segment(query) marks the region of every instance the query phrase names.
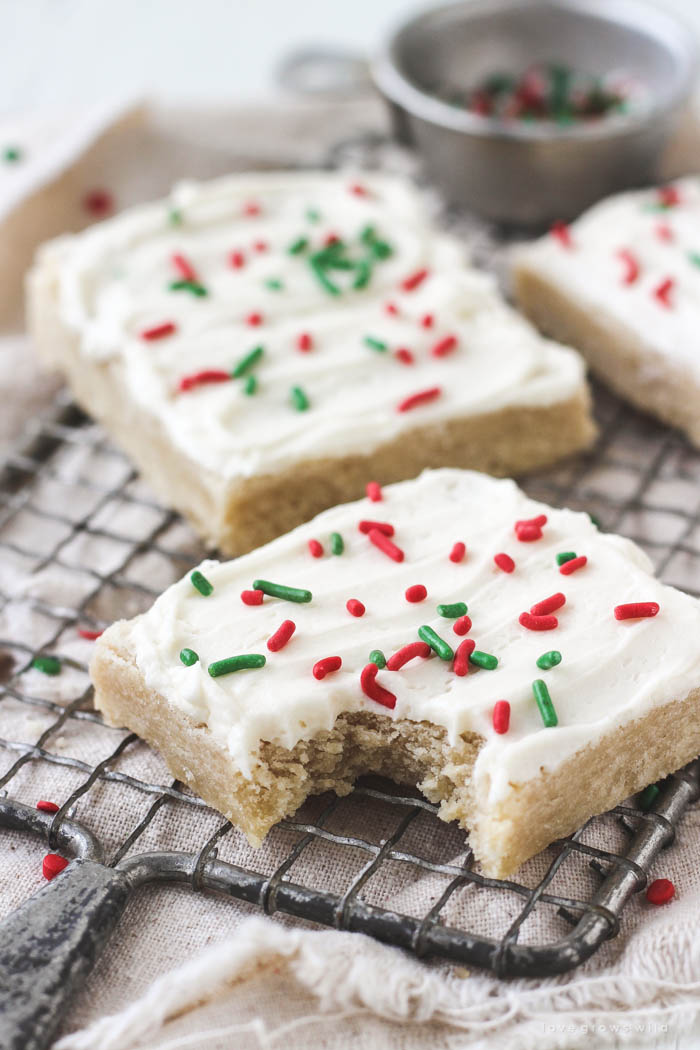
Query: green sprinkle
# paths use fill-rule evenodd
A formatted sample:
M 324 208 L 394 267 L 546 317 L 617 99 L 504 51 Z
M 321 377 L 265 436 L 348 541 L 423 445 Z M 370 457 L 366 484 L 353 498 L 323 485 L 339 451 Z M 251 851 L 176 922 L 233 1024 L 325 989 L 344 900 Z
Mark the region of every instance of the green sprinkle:
M 457 603 L 439 604 L 437 607 L 437 614 L 443 617 L 455 619 L 466 614 L 468 608 L 466 603 L 462 602 L 455 602 Z
M 324 257 L 324 265 L 329 268 L 337 270 L 348 271 L 356 269 L 358 264 L 349 259 L 335 255 L 332 255 Z
M 284 289 L 284 284 L 280 279 L 274 278 L 270 278 L 265 281 L 265 285 L 269 290 L 276 291 L 280 291 Z
M 381 260 L 388 258 L 393 254 L 393 249 L 389 243 L 381 240 L 375 240 L 371 245 L 371 250 L 375 257 Z
M 307 221 L 313 224 L 318 223 L 321 219 L 321 214 L 319 210 L 314 208 L 309 208 L 306 212 L 306 217 Z
M 233 378 L 239 378 L 255 364 L 257 363 L 263 354 L 264 350 L 263 346 L 257 346 L 242 358 L 239 361 L 232 370 L 231 374 Z
M 557 715 L 546 684 L 543 680 L 537 680 L 532 682 L 532 690 L 545 727 L 555 727 L 558 723 Z
M 657 784 L 653 783 L 645 788 L 640 794 L 638 798 L 638 807 L 645 812 L 649 811 L 656 800 L 660 793 L 660 789 Z
M 561 652 L 554 650 L 543 653 L 536 661 L 536 663 L 539 668 L 543 670 L 548 670 L 560 664 L 562 660 Z
M 335 555 L 341 555 L 344 551 L 344 542 L 341 534 L 337 532 L 332 532 L 330 539 L 331 552 Z
M 688 254 L 688 258 L 691 263 L 697 267 L 700 267 L 700 252 L 691 252 Z
M 195 570 L 191 574 L 190 578 L 193 585 L 197 591 L 205 597 L 211 595 L 214 589 L 213 585 L 209 581 L 199 570 Z
M 246 379 L 243 389 L 245 395 L 251 396 L 256 392 L 257 386 L 258 381 L 255 375 L 249 375 Z
M 589 512 L 588 516 L 590 520 L 598 530 L 602 528 L 602 524 L 599 518 L 595 515 Z
M 297 386 L 291 387 L 290 394 L 293 405 L 299 411 L 306 411 L 309 407 L 309 401 L 307 396 L 301 387 Z
M 572 551 L 562 552 L 556 555 L 556 561 L 559 566 L 563 565 L 567 562 L 572 560 L 576 557 L 576 553 Z
M 375 241 L 376 237 L 376 233 L 375 228 L 371 225 L 364 227 L 360 233 L 360 240 L 365 244 L 369 245 Z
M 301 236 L 291 243 L 288 249 L 289 254 L 296 255 L 302 253 L 307 247 L 309 243 L 308 238 Z
M 291 587 L 279 584 L 261 579 L 253 580 L 252 588 L 256 590 L 262 590 L 264 594 L 286 600 L 299 603 L 309 603 L 312 599 L 312 594 L 309 590 Z
M 454 652 L 447 642 L 440 637 L 431 627 L 425 625 L 418 628 L 418 634 L 419 638 L 430 646 L 442 660 L 450 660 L 454 659 Z
M 498 659 L 494 655 L 477 650 L 474 650 L 469 657 L 469 661 L 473 664 L 483 669 L 492 670 L 498 666 Z
M 205 287 L 195 282 L 186 280 L 178 280 L 171 282 L 168 286 L 169 290 L 174 291 L 187 290 L 192 294 L 199 297 L 205 297 L 208 293 Z
M 261 654 L 242 654 L 217 661 L 209 665 L 208 670 L 209 675 L 213 677 L 217 677 L 244 669 L 254 669 L 263 667 L 266 662 L 266 657 Z
M 364 288 L 368 284 L 371 277 L 372 270 L 370 262 L 367 260 L 359 260 L 356 265 L 356 276 L 353 282 L 353 289 L 358 290 Z
M 382 651 L 378 650 L 373 650 L 369 656 L 369 662 L 374 664 L 380 669 L 384 669 L 386 666 L 386 660 L 384 655 Z
M 179 209 L 175 208 L 171 208 L 168 212 L 168 221 L 171 225 L 178 226 L 183 223 L 183 214 Z
M 370 348 L 378 352 L 386 352 L 388 348 L 386 343 L 372 336 L 368 335 L 363 338 L 364 344 Z
M 36 657 L 32 662 L 31 666 L 36 669 L 47 675 L 54 676 L 59 674 L 61 670 L 61 662 L 55 657 L 46 656 L 44 657 Z
M 182 663 L 186 666 L 191 666 L 197 662 L 198 662 L 199 658 L 198 654 L 193 650 L 189 648 L 183 648 L 180 652 L 179 657 Z
M 18 147 L 8 146 L 3 150 L 3 160 L 8 163 L 13 163 L 22 159 L 22 152 Z
M 329 279 L 325 271 L 324 258 L 317 256 L 312 256 L 310 260 L 310 265 L 314 275 L 325 291 L 332 295 L 340 295 L 340 288 Z

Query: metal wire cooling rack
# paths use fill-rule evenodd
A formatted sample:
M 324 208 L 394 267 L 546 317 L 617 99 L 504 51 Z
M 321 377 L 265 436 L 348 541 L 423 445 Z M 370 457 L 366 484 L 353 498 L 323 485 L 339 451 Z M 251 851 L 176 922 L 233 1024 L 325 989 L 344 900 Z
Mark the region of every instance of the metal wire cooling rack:
M 132 566 L 162 558 L 177 577 L 201 556 L 186 528 L 147 495 L 124 459 L 62 394 L 53 417 L 34 422 L 31 442 L 9 458 L 0 478 L 0 556 L 4 566 L 19 558 L 35 580 L 48 570 L 58 572 L 63 585 L 78 572 L 82 596 L 68 607 L 34 595 L 30 587 L 0 594 L 0 624 L 4 636 L 14 606 L 28 605 L 45 630 L 40 644 L 17 636 L 0 637 L 0 725 L 10 723 L 17 708 L 35 709 L 44 719 L 39 736 L 1 738 L 0 824 L 36 833 L 53 849 L 75 856 L 73 882 L 59 877 L 4 922 L 0 971 L 13 995 L 5 1021 L 22 1035 L 2 1046 L 44 1047 L 61 1015 L 49 994 L 67 998 L 116 922 L 130 892 L 152 880 L 188 883 L 197 892 L 213 891 L 336 928 L 358 930 L 420 954 L 430 953 L 488 968 L 503 976 L 557 973 L 575 967 L 618 931 L 623 906 L 643 886 L 657 852 L 672 842 L 680 816 L 700 792 L 698 762 L 668 779 L 652 811 L 623 804 L 546 851 L 516 880 L 487 879 L 476 870 L 462 836 L 435 818 L 436 806 L 384 783 L 363 782 L 347 800 L 324 796 L 272 832 L 273 847 L 243 866 L 220 857 L 226 839 L 240 844 L 240 834 L 181 785 L 162 778 L 151 782 L 120 767 L 125 757 L 149 749 L 132 734 L 105 726 L 91 707 L 86 663 L 70 654 L 77 627 L 103 627 L 102 610 L 117 608 L 127 614 L 150 603 L 157 593 Z M 524 487 L 537 498 L 594 511 L 604 528 L 621 528 L 648 550 L 662 575 L 697 594 L 700 590 L 700 457 L 677 436 L 600 391 L 596 392 L 601 435 L 595 449 L 545 476 L 529 479 Z M 207 813 L 215 822 L 206 834 L 195 835 L 177 852 L 135 852 L 164 804 Z M 100 841 L 106 812 L 91 796 L 100 783 L 135 789 L 142 799 L 138 820 L 123 827 L 107 861 Z M 55 816 L 35 809 L 40 771 L 51 764 L 72 772 L 75 785 Z M 31 661 L 43 654 L 57 655 L 70 678 L 72 695 L 59 701 L 40 694 Z M 94 763 L 64 751 L 60 737 L 71 723 L 85 740 L 98 730 L 111 738 L 102 758 Z M 75 567 L 73 553 L 87 537 L 115 546 L 119 553 L 110 568 Z M 385 881 L 384 901 L 395 902 L 408 882 L 430 875 L 431 900 L 417 889 L 404 909 L 376 903 L 370 891 L 380 873 Z M 523 934 L 535 909 L 551 913 L 551 939 L 534 943 Z M 348 851 L 361 859 L 343 885 L 329 886 L 328 870 Z M 485 936 L 477 918 L 483 911 L 507 917 L 501 936 Z M 418 851 L 411 834 L 420 821 L 430 823 L 431 854 Z M 42 977 L 22 962 L 33 945 L 34 957 L 54 960 L 53 970 Z M 50 545 L 37 552 L 33 522 L 49 527 Z M 132 510 L 145 515 L 146 527 L 134 532 Z M 470 909 L 450 908 L 465 893 L 471 896 Z M 40 1031 L 26 1029 L 27 1017 L 41 1020 Z M 73 931 L 67 913 L 80 923 Z
M 179 517 L 158 504 L 105 436 L 62 393 L 49 416 L 32 422 L 27 437 L 0 472 L 0 811 L 0 825 L 33 833 L 52 849 L 75 858 L 68 868 L 3 922 L 0 947 L 0 1044 L 23 1050 L 48 1046 L 73 995 L 115 926 L 130 894 L 149 882 L 182 882 L 198 893 L 214 892 L 327 926 L 359 931 L 408 950 L 487 968 L 501 976 L 554 974 L 576 967 L 619 931 L 624 905 L 645 883 L 655 857 L 672 842 L 684 810 L 700 796 L 700 760 L 667 779 L 650 811 L 632 801 L 598 817 L 527 864 L 512 881 L 485 878 L 476 868 L 463 833 L 437 820 L 435 806 L 384 781 L 364 780 L 347 799 L 320 796 L 273 830 L 260 851 L 249 850 L 238 832 L 178 782 L 137 736 L 105 725 L 92 707 L 86 661 L 90 644 L 78 639 L 78 628 L 99 629 L 118 616 L 129 616 L 147 607 L 160 591 L 205 554 Z M 665 580 L 700 596 L 700 457 L 678 434 L 631 410 L 604 390 L 595 388 L 600 437 L 594 450 L 522 485 L 535 498 L 592 512 L 604 529 L 620 531 L 639 542 Z M 184 828 L 177 851 L 156 849 L 159 814 L 175 807 Z M 67 785 L 56 815 L 35 809 L 37 798 L 59 772 Z M 63 669 L 54 680 L 31 668 L 35 658 L 56 655 Z M 115 800 L 127 797 L 115 828 Z

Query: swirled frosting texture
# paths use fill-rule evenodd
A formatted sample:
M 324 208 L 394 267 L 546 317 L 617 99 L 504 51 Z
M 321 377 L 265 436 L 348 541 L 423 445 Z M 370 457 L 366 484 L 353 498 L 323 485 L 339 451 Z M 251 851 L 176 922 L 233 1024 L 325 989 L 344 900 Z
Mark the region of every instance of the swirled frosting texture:
M 62 320 L 78 337 L 83 353 L 101 361 L 119 360 L 131 399 L 159 418 L 174 446 L 220 476 L 233 479 L 282 470 L 303 458 L 366 453 L 416 427 L 517 405 L 548 405 L 574 398 L 583 383 L 582 363 L 574 352 L 543 340 L 527 323 L 504 304 L 490 278 L 467 267 L 461 244 L 435 231 L 417 192 L 400 179 L 363 175 L 361 182 L 343 174 L 288 173 L 230 177 L 213 183 L 180 185 L 169 201 L 137 208 L 80 235 L 47 245 L 45 256 L 56 272 L 58 304 Z M 239 360 L 259 345 L 264 353 L 244 378 L 178 391 L 182 378 L 205 369 L 230 372 Z M 321 270 L 338 292 L 332 292 L 311 262 L 335 237 L 344 245 L 336 265 Z M 183 276 L 172 260 L 178 255 L 188 261 L 206 294 L 170 287 Z M 401 413 L 397 406 L 409 396 L 436 386 L 438 396 Z M 141 333 L 167 322 L 176 326 L 174 333 L 149 342 Z M 301 387 L 309 406 L 299 412 L 291 393 L 293 387 Z M 440 357 L 432 354 L 435 345 L 453 337 L 452 349 Z M 349 261 L 370 260 L 370 270 L 341 268 Z M 245 379 L 252 374 L 257 382 L 255 394 L 245 394 Z M 300 336 L 308 336 L 309 350 L 299 350 Z M 410 278 L 425 271 L 424 279 L 412 285 Z
M 466 471 L 438 470 L 384 489 L 382 502 L 363 500 L 335 508 L 257 551 L 229 563 L 205 562 L 199 567 L 215 589 L 205 599 L 186 577 L 168 589 L 147 613 L 133 621 L 131 641 L 137 664 L 149 686 L 211 731 L 247 774 L 253 766 L 261 739 L 289 747 L 333 725 L 341 711 L 371 710 L 393 717 L 426 720 L 445 727 L 452 743 L 466 730 L 485 738 L 475 771 L 477 787 L 492 800 L 556 765 L 621 725 L 700 686 L 700 648 L 688 640 L 700 637 L 700 602 L 653 579 L 648 559 L 634 544 L 614 535 L 601 534 L 585 514 L 551 509 L 527 498 L 514 483 Z M 418 638 L 418 627 L 429 625 L 454 649 L 464 639 L 453 632 L 453 620 L 438 614 L 437 604 L 467 602 L 476 649 L 498 657 L 496 670 L 472 668 L 464 678 L 454 674 L 451 661 L 415 659 L 398 671 L 380 670 L 377 680 L 398 698 L 392 712 L 364 695 L 359 676 L 374 649 L 388 656 Z M 257 577 L 312 591 L 313 601 L 303 605 L 266 596 L 261 606 L 246 606 L 239 596 Z M 520 614 L 557 591 L 567 596 L 555 630 L 536 633 L 519 625 Z M 381 519 L 395 526 L 394 540 L 406 555 L 400 563 L 388 558 L 357 527 L 362 519 Z M 267 655 L 265 667 L 212 678 L 207 669 L 212 662 L 245 652 Z M 545 729 L 531 690 L 534 679 L 546 680 L 560 724 Z M 652 619 L 616 621 L 613 611 L 617 604 L 658 601 L 661 611 Z M 549 518 L 539 541 L 519 542 L 513 523 L 543 513 Z M 270 653 L 265 643 L 286 618 L 295 622 L 296 632 L 282 651 Z M 568 576 L 560 574 L 555 555 L 563 550 L 587 556 L 587 565 Z M 510 730 L 496 735 L 491 724 L 494 704 L 503 698 L 511 704 Z M 341 656 L 342 668 L 318 682 L 312 675 L 313 664 L 327 656 Z M 535 663 L 540 654 L 555 649 L 562 654 L 561 664 L 543 672 Z M 406 588 L 422 583 L 428 595 L 420 604 L 406 601 Z M 512 574 L 496 568 L 494 554 L 507 552 L 516 563 Z M 344 553 L 332 555 L 328 538 L 334 531 L 343 535 Z M 185 646 L 198 652 L 199 662 L 184 667 L 178 655 Z M 466 543 L 465 558 L 457 564 L 448 557 L 455 541 Z M 358 619 L 345 606 L 351 597 L 363 602 L 367 612 Z M 325 550 L 321 559 L 310 556 L 308 539 L 317 539 Z

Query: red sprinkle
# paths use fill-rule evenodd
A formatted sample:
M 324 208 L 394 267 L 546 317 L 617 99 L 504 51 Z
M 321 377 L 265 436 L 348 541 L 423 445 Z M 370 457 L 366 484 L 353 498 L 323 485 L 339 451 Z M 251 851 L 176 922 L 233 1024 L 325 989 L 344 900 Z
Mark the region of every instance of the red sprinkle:
M 349 187 L 349 191 L 356 196 L 365 197 L 369 195 L 369 192 L 365 186 L 359 183 L 355 183 Z
M 459 636 L 462 636 L 466 634 L 471 630 L 472 624 L 472 620 L 467 614 L 455 620 L 453 624 L 453 632 Z
M 52 879 L 68 866 L 69 861 L 57 854 L 50 854 L 44 855 L 42 866 L 42 870 L 44 877 L 48 880 Z
M 510 721 L 510 705 L 508 701 L 504 700 L 499 700 L 494 706 L 492 714 L 492 722 L 495 733 L 504 734 L 508 732 Z
M 374 481 L 369 481 L 366 486 L 366 494 L 370 501 L 376 502 L 382 500 L 382 489 L 378 482 Z
M 361 520 L 359 523 L 358 528 L 361 533 L 366 534 L 375 529 L 389 537 L 394 536 L 395 530 L 391 523 L 368 520 Z
M 536 541 L 542 538 L 542 531 L 541 527 L 533 523 L 527 523 L 523 522 L 516 524 L 515 530 L 517 538 L 520 542 L 531 542 Z
M 263 253 L 267 251 L 269 246 L 264 240 L 258 240 L 253 243 L 253 249 L 258 253 Z
M 567 576 L 583 567 L 587 564 L 587 556 L 583 555 L 570 560 L 561 565 L 559 568 L 560 573 Z
M 619 605 L 614 608 L 614 615 L 616 620 L 622 620 L 655 617 L 658 613 L 660 608 L 659 603 L 653 602 L 646 602 L 630 603 Z
M 253 590 L 245 590 L 241 592 L 241 599 L 245 605 L 254 606 L 259 605 L 263 603 L 264 591 L 257 589 Z
M 314 539 L 310 539 L 308 542 L 308 547 L 311 554 L 313 558 L 318 558 L 322 557 L 324 552 L 322 544 L 318 540 Z
M 208 369 L 182 377 L 179 382 L 179 390 L 183 392 L 188 391 L 197 386 L 206 384 L 226 382 L 231 380 L 231 375 L 226 371 L 214 369 Z
M 103 630 L 95 630 L 84 628 L 79 628 L 78 631 L 79 636 L 87 640 L 95 640 L 103 634 Z
M 410 410 L 419 405 L 433 401 L 442 394 L 442 387 L 432 387 L 409 396 L 399 403 L 397 407 L 399 412 L 405 412 Z
M 423 601 L 427 596 L 427 590 L 425 586 L 421 584 L 417 584 L 408 587 L 405 592 L 405 597 L 408 602 L 413 603 L 417 603 Z
M 669 879 L 661 878 L 653 881 L 648 887 L 646 891 L 646 898 L 652 904 L 659 906 L 671 900 L 675 894 L 675 886 Z
M 630 285 L 636 282 L 640 273 L 640 267 L 637 259 L 630 250 L 623 249 L 617 252 L 619 258 L 623 262 L 625 267 L 622 280 L 625 285 Z
M 365 613 L 366 609 L 364 604 L 356 599 L 352 598 L 347 601 L 346 606 L 347 609 L 350 614 L 355 617 L 362 617 Z
M 184 280 L 199 284 L 199 278 L 194 268 L 188 260 L 182 254 L 174 254 L 172 257 L 173 264 Z
M 456 649 L 453 667 L 454 673 L 458 676 L 462 677 L 467 675 L 469 668 L 469 658 L 475 648 L 475 641 L 472 639 L 465 639 Z
M 677 188 L 672 185 L 667 185 L 665 186 L 658 187 L 657 192 L 660 203 L 667 207 L 671 207 L 681 204 L 681 199 L 680 194 Z
M 313 671 L 313 675 L 317 680 L 321 680 L 325 678 L 327 674 L 332 673 L 340 669 L 342 665 L 342 658 L 338 656 L 332 656 L 321 659 L 314 664 Z
M 565 223 L 561 221 L 556 221 L 551 225 L 550 232 L 553 237 L 558 240 L 562 247 L 571 250 L 574 246 L 569 226 Z
M 556 617 L 552 615 L 533 615 L 532 613 L 524 612 L 519 615 L 519 622 L 521 626 L 533 631 L 543 631 L 552 630 L 558 627 L 558 621 Z
M 42 811 L 51 813 L 55 813 L 59 811 L 60 806 L 51 801 L 43 800 L 39 800 L 36 804 L 36 809 Z
M 460 563 L 464 558 L 466 551 L 466 547 L 464 543 L 459 541 L 454 544 L 450 553 L 449 558 L 453 563 Z
M 165 322 L 163 323 L 146 329 L 141 332 L 141 339 L 148 341 L 153 341 L 174 334 L 178 327 L 172 322 Z
M 429 313 L 423 316 L 421 320 L 421 324 L 423 328 L 429 329 L 433 327 L 434 321 L 434 316 Z
M 530 609 L 530 613 L 536 616 L 545 616 L 554 612 L 563 606 L 567 600 L 565 596 L 562 592 L 558 592 L 534 604 Z
M 670 294 L 674 287 L 675 282 L 673 278 L 669 277 L 665 279 L 654 289 L 653 294 L 657 301 L 666 308 L 671 308 L 672 304 L 670 300 Z
M 232 251 L 229 256 L 229 260 L 231 267 L 237 269 L 242 268 L 245 264 L 245 257 L 242 251 Z
M 673 229 L 666 223 L 658 223 L 655 228 L 655 232 L 658 239 L 665 242 L 671 242 L 675 239 Z
M 545 514 L 541 514 L 533 518 L 517 520 L 515 523 L 515 527 L 516 531 L 520 528 L 527 526 L 532 526 L 541 528 L 547 524 L 548 519 Z
M 432 356 L 437 357 L 442 357 L 446 356 L 452 352 L 457 348 L 458 342 L 457 336 L 449 335 L 436 343 L 433 347 L 431 351 Z
M 331 232 L 326 235 L 323 242 L 324 246 L 328 247 L 340 241 L 340 238 L 338 234 L 334 232 Z
M 261 206 L 258 202 L 254 201 L 250 201 L 245 204 L 243 209 L 243 213 L 248 216 L 258 216 L 261 212 Z
M 432 651 L 429 645 L 421 641 L 418 641 L 407 644 L 391 656 L 388 660 L 386 665 L 388 670 L 393 671 L 399 670 L 407 663 L 413 659 L 419 657 L 423 659 L 429 658 Z
M 402 290 L 408 292 L 415 290 L 428 276 L 428 269 L 421 269 L 406 277 L 401 283 Z
M 393 560 L 400 563 L 404 561 L 404 552 L 393 543 L 394 542 L 382 532 L 377 529 L 371 529 L 367 535 L 370 541 L 380 550 Z
M 494 556 L 494 561 L 498 568 L 507 573 L 512 573 L 515 568 L 515 562 L 508 554 L 500 552 Z
M 400 313 L 398 307 L 394 303 L 389 301 L 385 305 L 385 309 L 386 313 L 392 316 L 396 316 Z
M 100 189 L 96 189 L 87 193 L 83 198 L 83 205 L 86 211 L 95 216 L 104 216 L 111 213 L 114 209 L 114 199 L 108 191 Z
M 296 630 L 296 626 L 294 622 L 286 619 L 267 641 L 267 649 L 272 652 L 277 652 L 284 648 Z
M 414 354 L 408 348 L 398 348 L 395 352 L 395 358 L 405 365 L 410 365 L 414 363 Z
M 297 338 L 297 348 L 303 352 L 309 352 L 313 347 L 313 343 L 312 336 L 308 333 L 304 332 L 299 334 Z
M 248 314 L 246 318 L 246 323 L 250 326 L 260 326 L 263 322 L 263 318 L 261 313 L 257 312 L 253 312 Z
M 363 669 L 360 676 L 360 681 L 363 692 L 371 699 L 383 706 L 393 710 L 396 704 L 396 696 L 377 683 L 376 679 L 379 668 L 373 663 L 369 663 Z

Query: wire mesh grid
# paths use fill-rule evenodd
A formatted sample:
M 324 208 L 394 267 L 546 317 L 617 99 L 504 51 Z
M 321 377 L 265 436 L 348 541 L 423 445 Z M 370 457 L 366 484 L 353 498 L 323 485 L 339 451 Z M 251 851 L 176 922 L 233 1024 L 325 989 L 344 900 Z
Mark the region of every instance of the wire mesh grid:
M 196 891 L 218 891 L 271 912 L 279 911 L 328 926 L 361 931 L 410 950 L 486 967 L 503 976 L 560 973 L 582 962 L 619 929 L 621 911 L 632 894 L 644 887 L 651 864 L 661 849 L 671 843 L 683 812 L 700 795 L 700 762 L 668 778 L 651 810 L 631 801 L 598 818 L 527 863 L 513 880 L 486 879 L 477 869 L 464 833 L 436 818 L 436 807 L 418 795 L 377 779 L 364 778 L 348 797 L 322 796 L 308 800 L 295 816 L 274 828 L 259 851 L 250 849 L 241 835 L 181 783 L 173 782 L 161 760 L 133 734 L 106 726 L 92 707 L 87 664 L 91 642 L 78 634 L 145 610 L 162 590 L 208 553 L 178 515 L 162 507 L 103 433 L 62 392 L 48 418 L 32 421 L 25 440 L 0 472 L 0 793 L 0 823 L 39 832 L 52 850 L 67 845 L 104 856 L 110 866 L 139 873 L 136 884 L 150 878 L 187 883 Z M 601 436 L 593 450 L 522 484 L 533 498 L 594 513 L 604 529 L 623 532 L 641 545 L 665 580 L 700 596 L 700 457 L 677 434 L 632 410 L 598 387 L 594 395 Z M 421 182 L 414 160 L 379 135 L 358 135 L 337 143 L 325 159 L 329 169 L 347 165 L 400 171 Z M 442 220 L 470 243 L 474 257 L 487 268 L 499 270 L 503 244 L 497 233 L 472 218 L 446 210 Z M 55 817 L 33 808 L 59 772 L 65 789 Z M 31 666 L 41 654 L 59 657 L 62 673 L 48 679 Z M 175 847 L 170 833 L 164 853 L 161 823 L 174 809 L 180 830 Z
M 631 894 L 645 885 L 649 867 L 659 850 L 673 839 L 676 822 L 698 793 L 697 764 L 668 779 L 655 807 L 647 812 L 632 801 L 596 819 L 525 866 L 514 881 L 489 879 L 477 870 L 463 833 L 437 819 L 434 805 L 383 781 L 364 780 L 347 799 L 320 796 L 273 830 L 261 851 L 247 849 L 239 833 L 181 784 L 173 782 L 144 743 L 127 731 L 107 727 L 92 708 L 86 658 L 90 643 L 79 636 L 79 630 L 99 630 L 116 615 L 130 615 L 147 607 L 166 584 L 183 573 L 204 554 L 187 525 L 152 499 L 124 458 L 63 394 L 52 417 L 32 423 L 30 443 L 9 458 L 0 481 L 0 561 L 15 572 L 15 586 L 0 593 L 0 722 L 5 728 L 0 744 L 1 821 L 17 802 L 33 807 L 41 789 L 41 769 L 60 765 L 74 785 L 55 817 L 41 816 L 50 849 L 58 847 L 62 831 L 80 821 L 105 845 L 109 865 L 128 865 L 158 844 L 158 814 L 166 806 L 197 814 L 197 821 L 184 820 L 179 852 L 154 854 L 158 877 L 187 881 L 197 890 L 217 890 L 261 906 L 339 928 L 356 929 L 415 951 L 483 965 L 503 975 L 557 972 L 575 966 L 618 930 L 622 907 Z M 601 434 L 595 450 L 523 485 L 533 497 L 594 512 L 605 529 L 622 529 L 648 551 L 662 577 L 700 594 L 700 458 L 678 435 L 635 413 L 600 389 L 596 398 Z M 114 830 L 114 795 L 107 805 L 106 788 L 135 793 L 139 800 Z M 42 676 L 31 664 L 41 655 L 57 656 L 63 670 L 55 679 Z M 29 615 L 34 634 L 25 634 Z

